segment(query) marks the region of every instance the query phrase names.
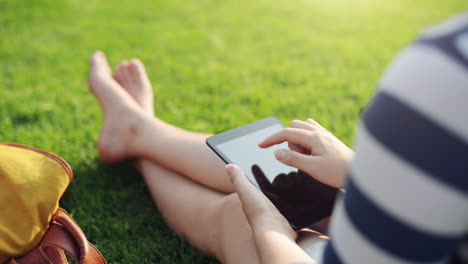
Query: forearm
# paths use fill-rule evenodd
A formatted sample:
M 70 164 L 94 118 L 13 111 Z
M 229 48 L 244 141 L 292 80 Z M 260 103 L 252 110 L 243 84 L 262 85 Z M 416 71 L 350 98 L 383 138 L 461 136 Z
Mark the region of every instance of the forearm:
M 226 170 L 231 177 L 231 180 L 242 204 L 243 209 L 251 228 L 260 263 L 271 264 L 279 263 L 283 264 L 292 263 L 316 263 L 294 242 L 297 236 L 285 218 L 279 212 L 271 202 L 254 186 L 247 180 L 241 169 L 231 164 L 226 166 Z
M 292 233 L 290 234 L 291 230 L 282 230 L 282 227 L 272 228 L 272 225 L 266 224 L 262 224 L 264 225 L 253 228 L 253 233 L 257 250 L 261 263 L 266 263 L 271 264 L 279 263 L 283 264 L 288 263 L 314 263 L 316 262 L 305 253 L 297 244 Z

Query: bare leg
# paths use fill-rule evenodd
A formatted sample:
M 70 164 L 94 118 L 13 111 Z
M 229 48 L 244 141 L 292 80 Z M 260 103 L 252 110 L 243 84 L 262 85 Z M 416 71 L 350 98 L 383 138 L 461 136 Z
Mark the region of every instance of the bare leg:
M 170 228 L 181 236 L 186 238 L 192 245 L 207 254 L 214 255 L 223 263 L 260 263 L 250 227 L 243 211 L 237 194 L 226 195 L 213 191 L 169 170 L 165 169 L 150 161 L 142 160 L 140 164 L 140 170 L 156 204 Z M 314 257 L 319 256 L 323 242 L 329 239 L 317 232 L 311 231 L 303 231 L 299 236 L 298 244 Z
M 148 161 L 143 161 L 139 164 L 146 183 L 160 211 L 171 229 L 186 239 L 195 247 L 205 253 L 216 256 L 222 263 L 259 263 L 258 257 L 250 228 L 241 207 L 240 202 L 236 194 L 225 195 L 211 190 L 175 173 Z
M 224 263 L 258 263 L 258 258 L 250 228 L 241 207 L 240 202 L 236 194 L 226 195 L 203 186 L 177 173 L 148 160 L 138 159 L 138 166 L 156 203 L 167 223 L 175 232 L 184 237 L 195 247 L 208 254 L 214 255 Z M 116 69 L 115 80 L 122 85 L 119 90 L 111 89 L 107 86 L 101 87 L 94 87 L 95 92 L 107 95 L 100 100 L 106 114 L 106 126 L 100 137 L 100 141 L 107 140 L 107 135 L 111 134 L 113 140 L 125 140 L 124 136 L 131 137 L 136 135 L 126 133 L 114 134 L 115 128 L 126 131 L 124 127 L 129 124 L 121 121 L 141 112 L 152 114 L 151 87 L 138 85 L 138 80 L 126 77 L 135 77 L 132 72 L 139 67 L 140 61 L 133 60 L 128 63 L 124 62 Z M 109 77 L 94 83 L 94 85 L 105 85 L 102 83 L 111 83 L 106 85 L 113 85 Z M 111 118 L 114 113 L 118 113 L 118 118 Z M 101 67 L 101 62 L 97 62 L 97 67 Z M 92 78 L 103 78 L 99 75 Z M 124 143 L 120 148 L 127 147 Z M 125 148 L 118 150 L 125 152 Z M 127 96 L 122 98 L 124 92 Z
M 143 80 L 131 79 L 135 77 L 130 74 L 120 74 L 117 68 L 115 79 L 111 78 L 109 66 L 102 55 L 97 54 L 92 58 L 89 84 L 91 89 L 98 99 L 105 115 L 105 122 L 101 134 L 98 147 L 101 158 L 106 163 L 116 163 L 127 158 L 142 157 L 156 162 L 162 166 L 186 176 L 199 183 L 221 192 L 229 193 L 233 191 L 231 184 L 224 170 L 224 163 L 205 144 L 206 135 L 186 131 L 170 125 L 147 113 L 135 103 L 131 97 L 119 84 L 130 81 L 140 82 L 140 91 L 147 88 L 151 89 L 142 65 L 135 61 L 127 63 L 130 72 L 141 73 L 136 76 L 142 76 Z M 152 102 L 145 104 L 146 109 L 152 106 Z

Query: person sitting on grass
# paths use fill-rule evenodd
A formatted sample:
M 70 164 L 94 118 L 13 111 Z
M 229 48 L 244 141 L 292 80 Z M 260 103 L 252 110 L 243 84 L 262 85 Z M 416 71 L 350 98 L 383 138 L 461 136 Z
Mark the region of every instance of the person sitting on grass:
M 312 259 L 296 242 L 297 234 L 269 200 L 247 180 L 239 168 L 231 164 L 226 166 L 204 143 L 208 135 L 186 131 L 162 121 L 154 115 L 152 88 L 142 63 L 136 59 L 122 62 L 112 74 L 103 52 L 96 52 L 92 57 L 89 78 L 89 86 L 101 105 L 105 118 L 98 144 L 100 158 L 109 165 L 133 157 L 159 210 L 170 228 L 204 253 L 213 255 L 223 263 L 312 263 L 316 261 L 324 263 L 467 263 L 468 201 L 468 49 L 468 14 L 463 14 L 424 32 L 421 38 L 404 50 L 389 67 L 378 84 L 378 91 L 363 117 L 355 144 L 356 154 L 324 128 L 311 119 L 304 121 L 294 120 L 290 127 L 272 135 L 259 144 L 262 148 L 287 141 L 292 149 L 276 151 L 276 157 L 279 161 L 302 170 L 323 183 L 347 190 L 335 206 L 331 222 L 331 238 L 319 260 Z

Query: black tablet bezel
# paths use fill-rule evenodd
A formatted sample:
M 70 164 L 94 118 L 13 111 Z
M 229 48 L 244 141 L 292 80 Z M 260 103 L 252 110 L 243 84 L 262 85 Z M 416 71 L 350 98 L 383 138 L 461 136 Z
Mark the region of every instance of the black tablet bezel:
M 284 124 L 281 123 L 277 118 L 273 117 L 268 117 L 246 125 L 212 136 L 206 139 L 207 144 L 226 164 L 233 163 L 230 159 L 222 153 L 222 151 L 218 149 L 217 145 L 230 141 L 237 138 L 242 137 L 251 133 L 274 125 L 279 125 L 283 128 L 285 128 Z

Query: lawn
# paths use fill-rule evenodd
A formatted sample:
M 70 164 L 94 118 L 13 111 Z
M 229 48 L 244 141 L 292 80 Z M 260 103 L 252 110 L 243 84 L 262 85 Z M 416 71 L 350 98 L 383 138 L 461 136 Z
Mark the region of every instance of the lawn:
M 26 144 L 53 152 L 65 158 L 74 170 L 75 178 L 61 204 L 75 219 L 111 263 L 217 263 L 214 259 L 202 255 L 172 233 L 162 220 L 137 172 L 128 164 L 111 167 L 101 163 L 97 155 L 96 144 L 102 120 L 99 107 L 87 88 L 88 60 L 93 51 L 99 49 L 105 51 L 112 65 L 116 66 L 120 60 L 138 57 L 145 63 L 155 91 L 155 111 L 161 119 L 190 130 L 217 133 L 268 116 L 275 116 L 287 124 L 293 119 L 314 118 L 328 128 L 347 144 L 351 145 L 357 120 L 371 97 L 378 77 L 398 51 L 415 39 L 424 26 L 435 23 L 468 7 L 468 2 L 459 0 L 431 1 L 381 0 L 300 0 L 278 1 L 253 0 L 146 1 L 124 0 L 101 1 L 57 0 L 0 0 L 0 141 Z

